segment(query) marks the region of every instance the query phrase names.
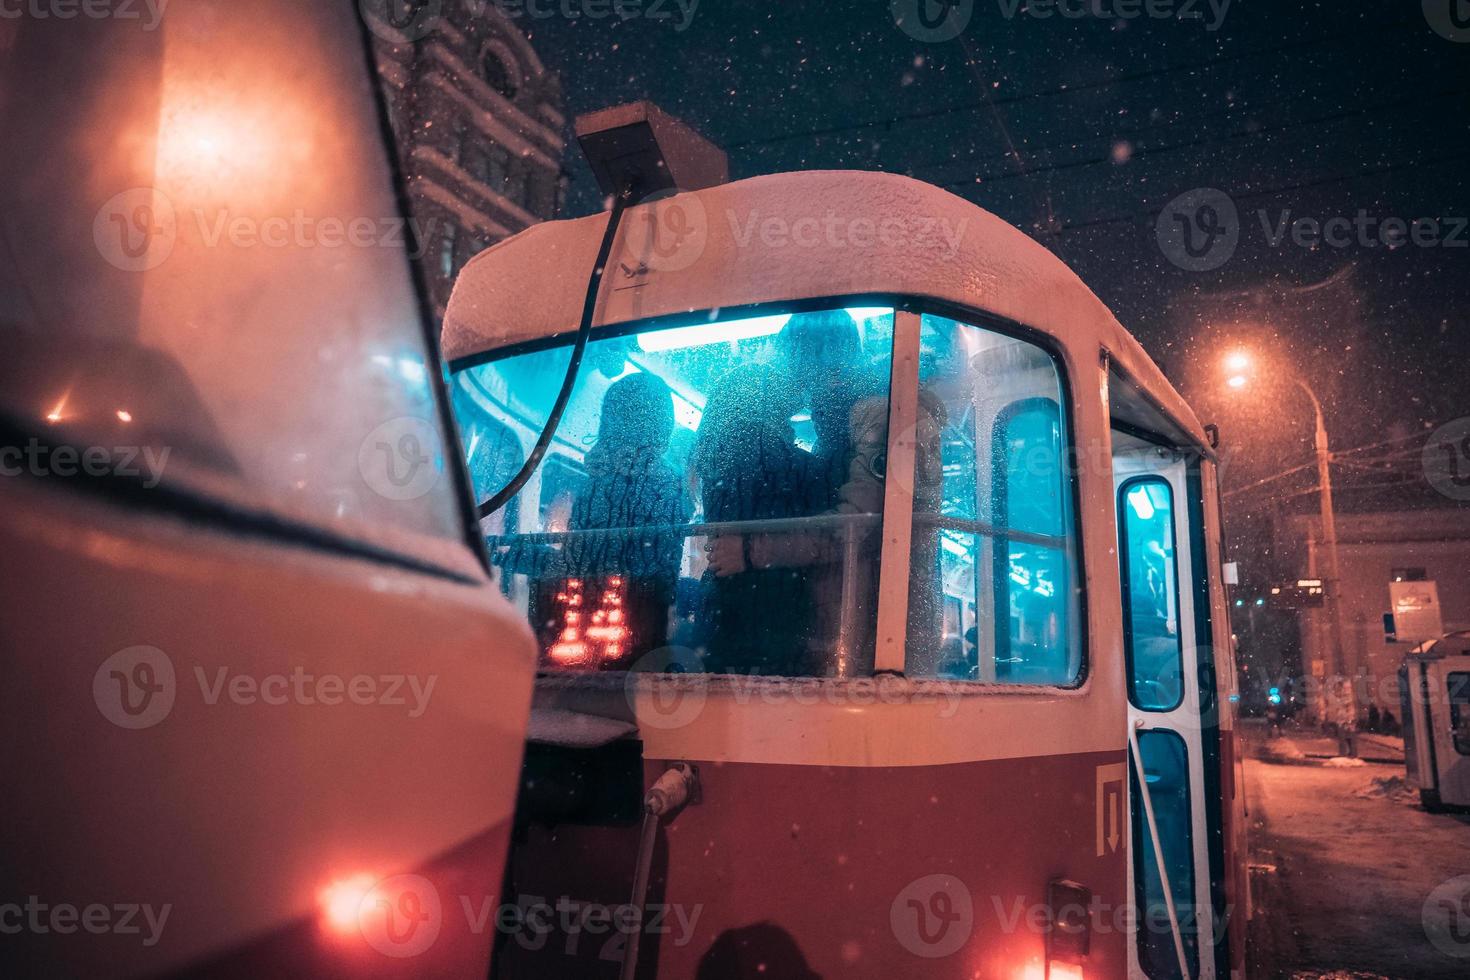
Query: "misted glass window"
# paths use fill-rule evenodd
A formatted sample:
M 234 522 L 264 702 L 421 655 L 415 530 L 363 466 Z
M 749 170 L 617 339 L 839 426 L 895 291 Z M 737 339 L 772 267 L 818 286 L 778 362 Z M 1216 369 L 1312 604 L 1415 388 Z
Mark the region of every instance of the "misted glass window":
M 913 538 L 906 671 L 911 676 L 1019 684 L 1072 685 L 1079 679 L 1081 668 L 1074 519 L 1061 379 L 1053 357 L 1036 345 L 984 328 L 928 314 L 922 316 Z
M 429 348 L 412 286 L 404 216 L 393 194 L 389 155 L 364 60 L 362 23 L 353 4 L 267 5 L 179 4 L 152 30 L 125 29 L 117 19 L 20 18 L 0 70 L 0 125 L 8 145 L 0 165 L 6 247 L 0 254 L 0 414 L 43 473 L 67 452 L 87 462 L 70 469 L 134 479 L 145 491 L 162 486 L 440 560 L 472 562 L 433 382 L 439 367 Z
M 857 308 L 715 320 L 590 341 L 569 403 L 546 459 L 516 498 L 482 524 L 505 591 L 523 609 L 540 642 L 544 667 L 561 670 L 626 670 L 647 656 L 674 658 L 687 671 L 792 676 L 848 676 L 872 670 L 893 325 L 892 309 Z M 571 339 L 554 346 L 501 357 L 454 373 L 451 384 L 477 494 L 486 500 L 510 480 L 539 434 L 564 378 Z
M 1127 677 L 1130 700 L 1142 710 L 1167 711 L 1179 707 L 1183 692 L 1183 664 L 1179 617 L 1179 604 L 1173 494 L 1169 483 L 1161 477 L 1144 477 L 1127 481 L 1120 487 L 1118 505 L 1125 648 L 1128 667 Z

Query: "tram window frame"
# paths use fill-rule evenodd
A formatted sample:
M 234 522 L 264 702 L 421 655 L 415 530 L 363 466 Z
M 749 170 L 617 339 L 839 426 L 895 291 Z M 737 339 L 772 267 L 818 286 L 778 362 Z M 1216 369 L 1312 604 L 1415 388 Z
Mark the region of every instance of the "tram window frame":
M 1126 679 L 1129 702 L 1137 709 L 1153 713 L 1166 713 L 1176 710 L 1183 704 L 1185 695 L 1184 644 L 1178 547 L 1177 502 L 1173 486 L 1168 479 L 1158 474 L 1143 474 L 1126 479 L 1118 488 L 1116 504 L 1119 544 L 1119 571 Z M 1127 524 L 1133 512 L 1128 497 L 1133 490 L 1148 485 L 1162 486 L 1167 494 L 1169 510 L 1169 561 L 1173 574 L 1173 602 L 1175 613 L 1174 655 L 1173 664 L 1179 692 L 1171 705 L 1144 704 L 1138 694 L 1138 678 L 1135 668 L 1135 639 L 1130 564 L 1131 550 Z
M 1078 467 L 1070 463 L 1077 451 L 1078 416 L 1074 364 L 1060 338 L 1024 323 L 987 310 L 928 297 L 888 292 L 862 292 L 789 300 L 778 300 L 718 308 L 721 317 L 731 319 L 782 314 L 797 314 L 837 308 L 885 307 L 893 311 L 894 344 L 899 342 L 903 314 L 913 314 L 916 325 L 924 315 L 935 315 L 1032 345 L 1047 356 L 1056 375 L 1058 412 L 1062 427 L 1060 454 L 1069 464 L 1062 467 L 1069 504 L 1062 515 L 1071 539 L 1073 573 L 1070 591 L 1073 596 L 1071 637 L 1075 647 L 1076 670 L 1069 684 L 1053 684 L 960 682 L 977 695 L 994 694 L 999 687 L 1008 695 L 1085 696 L 1091 673 L 1089 591 L 1087 587 L 1087 542 Z M 459 373 L 493 361 L 567 345 L 576 335 L 572 329 L 528 338 L 456 358 L 446 363 L 451 389 Z M 596 326 L 592 338 L 599 340 L 707 323 L 712 310 L 704 309 L 634 319 Z M 892 425 L 901 387 L 917 391 L 919 364 L 913 363 L 901 378 L 897 359 L 889 388 L 890 449 L 897 437 Z M 687 660 L 676 647 L 664 668 L 650 668 L 638 681 L 649 684 L 664 676 L 690 677 Z M 562 683 L 598 685 L 602 682 L 597 672 L 550 671 Z M 804 682 L 844 684 L 854 677 L 791 677 Z M 879 668 L 876 658 L 870 671 L 854 675 L 858 680 L 898 670 L 894 668 Z M 901 515 L 886 512 L 882 514 L 883 526 Z M 692 672 L 694 676 L 716 679 L 723 675 Z M 912 505 L 902 519 L 911 526 Z M 912 677 L 919 681 L 935 681 L 933 677 Z

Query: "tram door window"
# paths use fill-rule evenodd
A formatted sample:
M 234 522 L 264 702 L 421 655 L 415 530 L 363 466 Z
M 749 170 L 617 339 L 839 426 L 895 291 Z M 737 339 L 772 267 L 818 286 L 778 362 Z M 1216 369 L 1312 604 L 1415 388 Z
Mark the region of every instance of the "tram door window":
M 1199 975 L 1198 929 L 1188 927 L 1196 909 L 1189 752 L 1184 739 L 1172 731 L 1159 729 L 1139 732 L 1138 744 L 1171 896 L 1181 923 L 1190 977 Z M 1132 817 L 1135 898 L 1140 922 L 1137 941 L 1138 958 L 1144 973 L 1151 978 L 1179 977 L 1179 966 L 1159 863 L 1142 806 L 1134 806 Z M 1136 770 L 1131 775 L 1134 800 L 1140 796 Z
M 1079 681 L 1081 666 L 1072 487 L 1064 461 L 1067 438 L 1062 381 L 1052 356 L 1033 344 L 973 325 L 926 313 L 921 322 L 919 423 L 906 671 L 911 676 L 1004 683 L 1068 686 Z M 937 445 L 926 447 L 922 430 L 927 421 L 937 429 Z
M 491 515 L 482 525 L 507 592 L 522 606 L 540 641 L 544 668 L 570 671 L 640 669 L 797 676 L 846 676 L 872 670 L 894 318 L 891 308 L 840 309 L 732 318 L 593 339 L 547 459 L 502 516 Z M 541 431 L 564 377 L 572 344 L 518 351 L 456 372 L 453 382 L 463 432 L 512 432 L 518 445 L 478 461 L 468 444 L 478 499 L 487 499 L 511 478 Z
M 1173 493 L 1167 481 L 1159 477 L 1142 477 L 1125 482 L 1119 492 L 1120 566 L 1124 611 L 1124 631 L 1129 698 L 1139 709 L 1165 712 L 1179 706 L 1183 695 L 1183 652 L 1179 618 L 1178 571 L 1175 544 Z

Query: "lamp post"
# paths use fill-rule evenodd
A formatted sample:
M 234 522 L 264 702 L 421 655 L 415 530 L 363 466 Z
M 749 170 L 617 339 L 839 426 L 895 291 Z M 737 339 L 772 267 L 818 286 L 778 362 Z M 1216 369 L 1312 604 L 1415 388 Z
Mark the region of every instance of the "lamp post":
M 1320 515 L 1327 570 L 1323 577 L 1324 606 L 1328 618 L 1333 670 L 1339 676 L 1348 678 L 1345 647 L 1339 610 L 1340 594 L 1340 569 L 1330 468 L 1331 456 L 1322 405 L 1314 390 L 1297 375 L 1290 375 L 1290 380 L 1305 393 L 1313 407 L 1315 419 L 1314 445 L 1318 476 Z M 1252 365 L 1251 357 L 1241 350 L 1227 355 L 1224 365 L 1229 373 L 1226 384 L 1233 389 L 1243 389 L 1249 382 L 1248 372 Z M 1354 684 L 1349 677 L 1347 700 L 1356 719 L 1356 693 Z M 1318 701 L 1319 721 L 1326 703 L 1326 691 Z

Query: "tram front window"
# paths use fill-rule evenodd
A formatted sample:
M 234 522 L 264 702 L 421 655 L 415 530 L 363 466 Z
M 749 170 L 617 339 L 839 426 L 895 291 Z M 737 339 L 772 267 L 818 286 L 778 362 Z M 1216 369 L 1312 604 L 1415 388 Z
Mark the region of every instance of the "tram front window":
M 1071 686 L 1081 678 L 1081 659 L 1071 478 L 1066 465 L 1066 433 L 1061 380 L 1053 357 L 1033 344 L 967 323 L 927 314 L 921 320 L 919 418 L 935 418 L 943 430 L 938 445 L 927 452 L 920 437 L 915 485 L 906 673 L 910 676 L 999 683 Z
M 692 672 L 842 677 L 872 670 L 893 328 L 892 309 L 856 308 L 719 320 L 591 341 L 547 459 L 513 501 L 482 525 L 505 590 L 524 610 L 540 641 L 544 668 L 563 670 L 618 670 L 672 660 Z M 552 347 L 508 355 L 455 373 L 452 389 L 478 496 L 487 499 L 511 478 L 542 428 L 564 378 L 570 341 Z

